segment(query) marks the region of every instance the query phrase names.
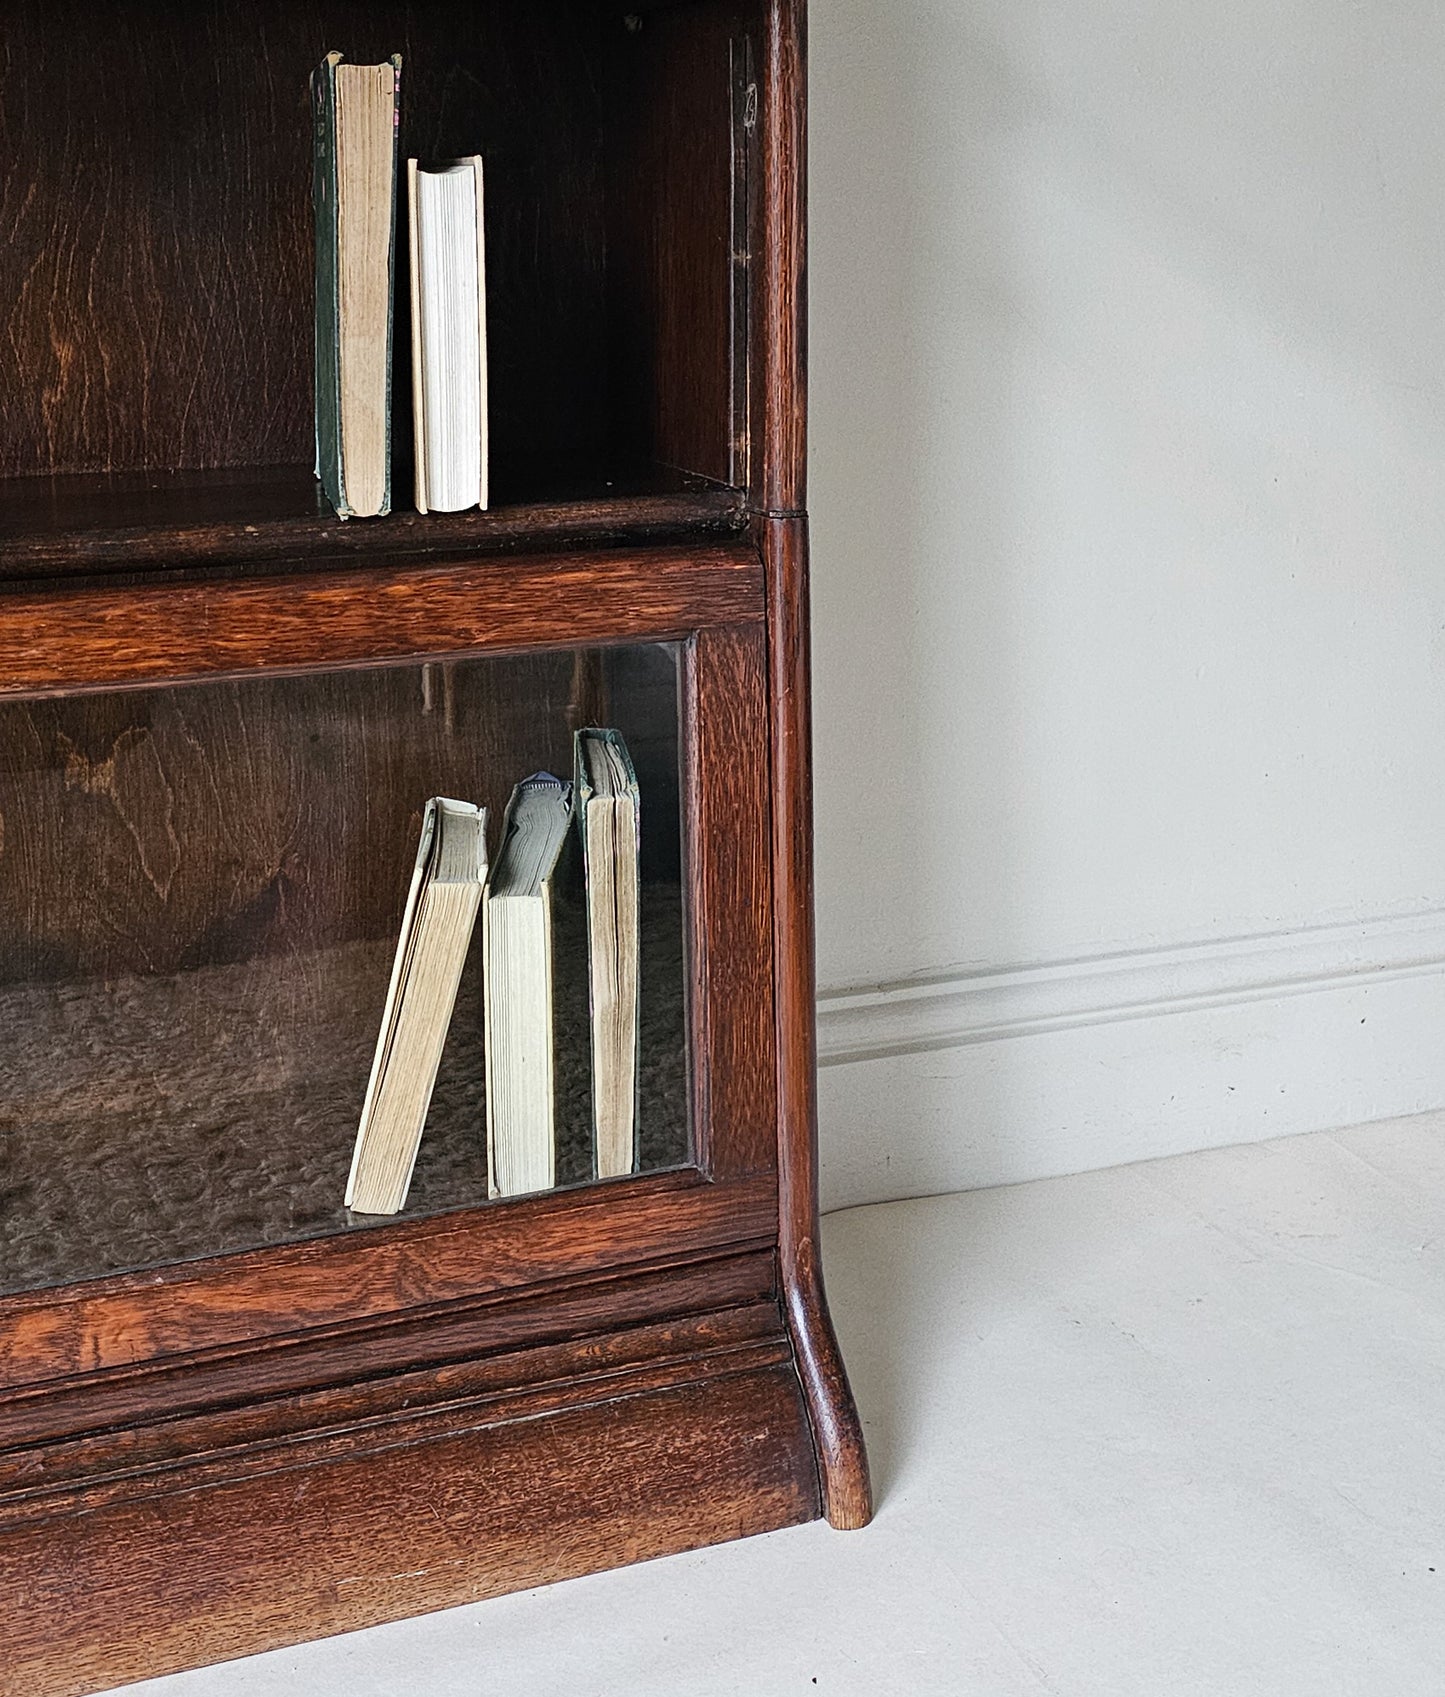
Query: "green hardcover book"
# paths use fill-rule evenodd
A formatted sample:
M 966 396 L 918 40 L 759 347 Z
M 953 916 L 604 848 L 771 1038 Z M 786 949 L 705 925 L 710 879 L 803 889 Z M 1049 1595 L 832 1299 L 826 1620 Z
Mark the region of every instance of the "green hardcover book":
M 597 1176 L 603 1178 L 628 1174 L 636 1168 L 640 1016 L 640 806 L 635 772 L 623 737 L 616 729 L 591 727 L 577 730 L 574 743 L 574 795 L 585 877 L 592 1089 L 591 1093 Z
M 395 215 L 401 60 L 399 54 L 378 65 L 349 65 L 331 51 L 313 75 L 316 326 L 316 475 L 341 518 L 379 516 L 390 511 L 392 326 L 395 258 Z

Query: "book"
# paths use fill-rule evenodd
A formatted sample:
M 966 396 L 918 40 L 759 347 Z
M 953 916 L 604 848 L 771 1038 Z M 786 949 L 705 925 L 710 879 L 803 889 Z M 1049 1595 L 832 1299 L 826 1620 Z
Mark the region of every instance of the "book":
M 332 51 L 313 74 L 315 265 L 315 373 L 316 473 L 332 506 L 341 518 L 379 516 L 390 511 L 390 427 L 396 171 L 401 56 L 376 65 L 348 65 Z
M 548 773 L 537 773 L 516 786 L 507 807 L 500 844 L 483 902 L 484 1030 L 489 1195 L 495 1198 L 553 1188 L 556 1171 L 557 1067 L 555 1053 L 553 883 L 572 820 L 572 785 Z
M 455 511 L 488 505 L 487 380 L 483 160 L 474 155 L 434 170 L 421 170 L 416 159 L 408 160 L 408 191 L 415 473 L 416 510 Z
M 439 796 L 428 801 L 358 1130 L 344 1204 L 360 1213 L 393 1214 L 404 1206 L 487 874 L 486 809 Z
M 635 1170 L 638 1090 L 640 946 L 639 881 L 640 813 L 636 776 L 622 735 L 615 729 L 591 727 L 577 731 L 574 741 L 576 812 L 583 859 L 587 932 L 592 1107 L 597 1177 L 606 1178 Z

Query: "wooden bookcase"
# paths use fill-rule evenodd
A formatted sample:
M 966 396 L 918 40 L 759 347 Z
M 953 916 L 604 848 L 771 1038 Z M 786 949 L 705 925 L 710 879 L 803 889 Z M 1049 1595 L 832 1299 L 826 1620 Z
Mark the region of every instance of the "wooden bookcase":
M 870 1515 L 864 1448 L 823 1298 L 817 1255 L 804 418 L 803 1 L 389 0 L 196 0 L 192 6 L 21 0 L 8 8 L 0 128 L 0 872 L 0 1692 L 80 1692 L 826 1515 L 849 1528 Z M 563 761 L 571 727 L 610 714 L 640 754 L 656 936 L 641 1173 L 538 1195 L 487 1203 L 475 1079 L 475 1017 L 458 1012 L 456 1078 L 439 1090 L 412 1201 L 395 1221 L 351 1220 L 337 1207 L 422 799 L 461 784 L 496 809 L 525 770 Z M 404 54 L 402 156 L 486 155 L 494 510 L 423 518 L 410 510 L 404 429 L 391 517 L 339 523 L 311 478 L 310 70 L 331 47 L 358 61 Z

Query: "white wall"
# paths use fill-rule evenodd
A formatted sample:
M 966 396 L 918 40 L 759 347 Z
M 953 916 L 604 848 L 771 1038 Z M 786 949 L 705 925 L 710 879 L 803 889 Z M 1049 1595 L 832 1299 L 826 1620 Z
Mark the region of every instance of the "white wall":
M 824 1192 L 831 1203 L 1010 1179 L 1438 1105 L 1445 1093 L 1445 18 L 1434 0 L 1365 6 L 1354 0 L 813 0 L 811 23 L 812 480 Z

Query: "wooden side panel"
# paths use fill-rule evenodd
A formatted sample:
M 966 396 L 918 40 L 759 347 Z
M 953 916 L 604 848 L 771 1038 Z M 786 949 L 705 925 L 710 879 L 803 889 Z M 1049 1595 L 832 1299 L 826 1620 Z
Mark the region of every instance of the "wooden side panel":
M 189 1490 L 178 1476 L 94 1510 L 0 1530 L 0 1598 L 5 1599 L 5 1650 L 0 1662 L 0 1694 L 56 1697 L 259 1651 L 807 1520 L 818 1512 L 810 1438 L 792 1366 L 772 1365 L 604 1400 L 519 1422 L 473 1424 L 464 1409 L 440 1413 L 393 1443 L 325 1455 L 296 1442 L 274 1455 L 275 1470 Z
M 806 499 L 806 103 L 805 8 L 803 0 L 773 0 L 769 7 L 760 70 L 761 192 L 757 282 L 753 292 L 752 348 L 754 407 L 750 498 L 755 511 L 777 514 L 801 513 Z
M 754 439 L 749 496 L 755 515 L 754 532 L 766 564 L 772 818 L 771 822 L 781 1271 L 786 1307 L 815 1437 L 826 1513 L 835 1527 L 861 1527 L 871 1516 L 871 1490 L 862 1431 L 829 1317 L 817 1247 L 818 1223 L 809 616 L 806 487 L 806 0 L 769 0 L 760 64 L 761 160 L 759 264 L 753 296 L 752 361 Z
M 707 1141 L 699 1162 L 719 1178 L 777 1170 L 775 1107 L 772 1085 L 775 1068 L 771 973 L 770 818 L 765 716 L 765 652 L 761 633 L 752 629 L 699 632 L 692 648 L 687 692 L 691 731 L 683 742 L 692 751 L 688 779 L 692 878 L 691 949 L 697 1089 L 701 1097 L 696 1121 Z
M 777 1087 L 780 1222 L 779 1253 L 786 1308 L 813 1424 L 826 1512 L 833 1526 L 859 1528 L 872 1517 L 871 1488 L 862 1430 L 828 1312 L 818 1245 L 815 991 L 809 686 L 807 521 L 796 519 L 759 521 L 774 606 L 770 675 L 772 682 L 774 946 L 778 1058 Z
M 736 383 L 746 359 L 749 254 L 737 213 L 746 209 L 748 140 L 745 82 L 747 16 L 742 6 L 707 2 L 613 17 L 609 50 L 605 130 L 609 225 L 608 303 L 612 353 L 611 382 L 618 415 L 645 453 L 659 461 L 724 482 L 739 482 L 746 460 L 746 389 Z

